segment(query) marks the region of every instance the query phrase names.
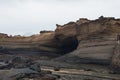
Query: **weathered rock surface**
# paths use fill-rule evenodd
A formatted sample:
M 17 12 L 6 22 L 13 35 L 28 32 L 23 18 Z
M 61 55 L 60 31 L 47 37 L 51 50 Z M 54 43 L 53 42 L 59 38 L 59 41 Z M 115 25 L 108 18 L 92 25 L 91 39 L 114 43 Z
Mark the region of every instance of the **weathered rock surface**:
M 43 31 L 41 34 L 29 36 L 29 37 L 18 36 L 14 36 L 14 37 L 3 35 L 7 37 L 1 37 L 0 40 L 0 46 L 12 53 L 16 53 L 13 51 L 24 51 L 22 52 L 29 51 L 33 51 L 53 53 L 60 53 L 65 55 L 59 58 L 55 59 L 55 60 L 68 62 L 79 63 L 92 63 L 107 64 L 111 64 L 112 58 L 113 60 L 112 56 L 117 54 L 113 54 L 116 42 L 117 35 L 120 33 L 120 19 L 116 19 L 111 17 L 100 17 L 99 19 L 93 20 L 81 19 L 75 22 L 71 22 L 67 24 L 63 25 L 56 25 L 57 27 L 55 31 Z M 119 58 L 117 58 L 117 61 L 119 61 Z M 116 65 L 114 66 L 119 66 L 120 64 Z M 70 54 L 66 54 L 64 53 L 68 53 Z
M 41 72 L 40 64 L 38 63 L 33 62 L 28 59 L 26 59 L 22 57 L 16 57 L 12 60 L 9 60 L 7 63 L 5 62 L 4 61 L 0 63 L 0 80 L 27 80 L 25 79 L 29 80 L 31 79 L 35 80 L 33 79 L 38 80 L 56 80 L 58 77 L 52 74 L 52 72 L 48 71 L 44 71 L 42 70 Z M 31 64 L 28 64 L 29 63 Z
M 18 69 L 4 70 L 0 70 L 0 76 L 2 80 L 15 80 L 23 77 L 30 74 L 37 74 L 39 73 L 28 68 L 21 68 L 23 69 Z
M 8 35 L 3 33 L 0 33 L 0 38 L 8 38 Z
M 102 17 L 98 18 L 100 19 L 84 22 L 86 23 L 78 24 L 76 22 L 72 22 L 58 27 L 55 32 L 57 33 L 55 35 L 58 40 L 63 41 L 69 37 L 72 38 L 76 38 L 78 42 L 78 44 L 77 49 L 76 49 L 68 54 L 65 55 L 59 58 L 55 59 L 55 60 L 75 63 L 81 63 L 79 62 L 88 63 L 93 63 L 106 64 L 110 64 L 113 54 L 116 42 L 117 36 L 120 32 L 120 20 L 118 19 Z
M 112 66 L 111 66 L 113 71 L 115 72 L 113 73 L 119 73 L 120 75 L 120 44 L 118 42 L 115 47 L 114 52 L 112 58 L 112 64 L 111 62 Z
M 12 59 L 10 63 L 12 64 L 11 67 L 16 68 L 24 68 L 29 67 L 32 63 L 33 62 L 29 59 L 28 59 L 21 57 L 16 57 Z
M 17 51 L 22 50 L 26 50 L 37 51 L 35 50 L 39 51 L 41 51 L 45 52 L 43 51 L 50 52 L 56 52 L 57 51 L 56 47 L 54 50 L 54 45 L 55 45 L 53 38 L 54 40 L 54 33 L 52 32 L 48 33 L 43 33 L 40 35 L 35 35 L 28 37 L 15 37 L 17 36 L 5 38 L 0 39 L 0 46 L 1 46 L 7 49 Z M 53 42 L 54 44 L 52 44 Z
M 115 45 L 115 41 L 99 41 L 95 40 L 97 41 L 81 41 L 81 43 L 80 43 L 78 48 L 74 51 L 61 57 L 55 59 L 55 60 L 68 62 L 73 63 L 89 63 L 104 64 L 110 64 L 111 62 L 111 57 L 112 57 Z

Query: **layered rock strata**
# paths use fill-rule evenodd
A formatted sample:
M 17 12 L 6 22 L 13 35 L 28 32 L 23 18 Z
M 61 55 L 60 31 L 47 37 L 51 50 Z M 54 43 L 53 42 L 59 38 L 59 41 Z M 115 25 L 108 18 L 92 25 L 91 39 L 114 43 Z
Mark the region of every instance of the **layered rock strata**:
M 14 37 L 8 36 L 4 35 L 6 34 L 2 34 L 1 33 L 2 37 L 0 37 L 0 47 L 1 45 L 0 51 L 3 51 L 4 49 L 10 51 L 33 51 L 44 52 L 60 54 L 66 54 L 60 58 L 54 59 L 60 61 L 79 63 L 81 62 L 88 63 L 92 63 L 107 64 L 111 64 L 111 60 L 114 60 L 113 55 L 117 55 L 112 53 L 116 52 L 114 51 L 117 40 L 117 35 L 119 35 L 120 31 L 120 19 L 116 19 L 112 17 L 99 17 L 99 19 L 94 20 L 90 20 L 83 18 L 75 22 L 70 22 L 64 25 L 56 25 L 57 27 L 55 31 L 42 31 L 41 34 L 35 35 L 29 36 L 31 37 L 15 36 Z M 119 61 L 119 57 L 118 60 L 116 61 Z M 120 65 L 119 63 L 117 66 Z

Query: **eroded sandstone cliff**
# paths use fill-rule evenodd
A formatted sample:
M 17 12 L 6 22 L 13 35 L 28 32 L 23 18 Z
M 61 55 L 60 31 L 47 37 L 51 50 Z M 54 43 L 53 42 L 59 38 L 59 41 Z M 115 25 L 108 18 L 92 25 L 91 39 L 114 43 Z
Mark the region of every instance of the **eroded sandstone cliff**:
M 111 64 L 111 59 L 112 61 L 112 65 L 116 66 L 118 68 L 115 70 L 120 71 L 118 70 L 120 67 L 117 65 L 120 65 L 119 63 L 120 57 L 118 56 L 120 53 L 118 47 L 117 50 L 117 54 L 114 54 L 115 51 L 116 53 L 116 49 L 115 49 L 117 42 L 117 35 L 119 35 L 120 31 L 120 19 L 116 19 L 111 17 L 100 17 L 99 19 L 93 20 L 88 20 L 82 23 L 83 24 L 78 24 L 76 23 L 80 21 L 74 22 L 72 22 L 58 27 L 55 32 L 56 32 L 55 36 L 61 41 L 63 41 L 67 39 L 68 37 L 73 38 L 75 38 L 78 42 L 78 44 L 77 49 L 76 49 L 68 54 L 65 55 L 56 59 L 55 60 L 67 62 L 74 63 L 89 63 L 106 64 Z M 112 56 L 114 55 L 115 57 Z
M 89 20 L 84 18 L 80 19 L 75 22 L 70 22 L 64 25 L 56 25 L 57 27 L 55 31 L 43 31 L 39 34 L 30 36 L 29 37 L 17 36 L 8 36 L 5 34 L 0 34 L 0 44 L 1 48 L 0 51 L 4 51 L 2 50 L 4 49 L 12 51 L 33 51 L 46 52 L 60 54 L 66 54 L 61 57 L 55 59 L 55 60 L 68 62 L 79 63 L 83 62 L 86 63 L 92 63 L 107 64 L 111 64 L 111 61 L 114 54 L 113 55 L 115 48 L 117 35 L 120 33 L 120 19 L 116 19 L 112 17 L 99 17 L 98 19 L 94 20 Z M 119 61 L 120 59 L 120 57 L 116 59 Z M 118 65 L 120 65 L 120 64 L 117 64 L 118 68 L 120 68 Z M 113 64 L 115 62 L 113 61 L 112 61 Z M 119 51 L 118 54 L 120 54 Z

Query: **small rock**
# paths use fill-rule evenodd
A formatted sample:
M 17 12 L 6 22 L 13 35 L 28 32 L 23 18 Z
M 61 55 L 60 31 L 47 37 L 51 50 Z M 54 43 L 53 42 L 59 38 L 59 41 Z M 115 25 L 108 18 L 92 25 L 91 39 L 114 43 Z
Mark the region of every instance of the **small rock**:
M 54 67 L 54 71 L 60 71 L 60 67 Z
M 41 74 L 52 74 L 52 72 L 51 71 L 41 70 Z
M 48 74 L 48 75 L 43 76 L 40 80 L 56 80 L 56 76 Z
M 36 63 L 32 65 L 31 64 L 30 69 L 40 72 L 41 72 L 40 64 L 38 63 Z

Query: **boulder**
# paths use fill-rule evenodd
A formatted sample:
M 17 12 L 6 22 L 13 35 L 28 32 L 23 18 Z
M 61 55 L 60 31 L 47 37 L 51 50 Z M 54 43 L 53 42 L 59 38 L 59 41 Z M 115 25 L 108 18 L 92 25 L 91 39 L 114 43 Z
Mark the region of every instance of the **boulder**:
M 13 68 L 24 68 L 29 67 L 32 63 L 33 62 L 29 59 L 21 57 L 16 57 L 12 59 L 11 62 Z
M 30 66 L 30 69 L 35 70 L 33 71 L 41 72 L 40 64 L 38 63 L 34 63 L 34 64 Z
M 9 69 L 11 65 L 10 63 L 0 62 L 0 70 L 7 69 Z

